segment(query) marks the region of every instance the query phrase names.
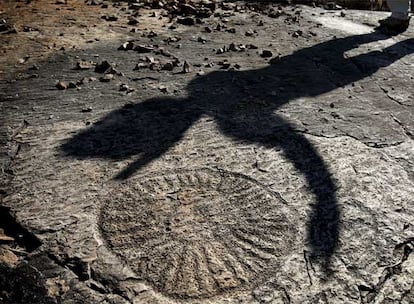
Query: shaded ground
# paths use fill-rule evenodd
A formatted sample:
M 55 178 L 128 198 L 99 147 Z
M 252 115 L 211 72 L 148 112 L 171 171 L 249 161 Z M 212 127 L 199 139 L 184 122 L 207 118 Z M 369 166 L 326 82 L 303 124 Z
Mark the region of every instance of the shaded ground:
M 372 30 L 384 13 L 327 10 L 298 6 L 247 7 L 242 3 L 219 4 L 211 16 L 211 6 L 192 8 L 181 6 L 177 19 L 175 9 L 145 9 L 122 3 L 106 8 L 74 1 L 70 4 L 41 6 L 46 16 L 58 7 L 64 16 L 78 12 L 71 28 L 54 27 L 46 20 L 39 35 L 31 38 L 32 31 L 0 36 L 4 40 L 1 91 L 3 157 L 2 211 L 9 225 L 22 227 L 23 240 L 6 228 L 3 252 L 2 301 L 9 303 L 43 302 L 84 303 L 289 303 L 410 303 L 413 299 L 413 212 L 413 104 L 414 52 L 413 29 L 392 39 Z M 18 29 L 31 20 L 33 9 L 40 9 L 41 2 L 21 7 L 29 16 L 15 19 Z M 30 278 L 20 293 L 13 291 L 13 286 Z M 74 87 L 59 91 L 55 85 L 59 80 Z M 57 44 L 40 58 L 38 54 L 52 43 Z M 106 60 L 110 63 L 101 71 L 95 67 Z M 25 42 L 32 39 L 45 44 L 38 46 Z M 81 29 L 82 22 L 97 26 Z M 189 17 L 182 19 L 184 9 Z

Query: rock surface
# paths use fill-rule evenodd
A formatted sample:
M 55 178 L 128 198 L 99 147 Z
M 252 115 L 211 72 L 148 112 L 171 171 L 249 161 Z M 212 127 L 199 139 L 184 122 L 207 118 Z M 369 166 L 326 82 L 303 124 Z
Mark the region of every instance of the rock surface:
M 397 37 L 388 37 L 374 31 L 375 23 L 387 13 L 327 10 L 302 6 L 284 6 L 204 1 L 202 5 L 163 6 L 161 1 L 86 5 L 76 0 L 42 8 L 47 15 L 58 7 L 64 15 L 80 10 L 75 24 L 97 23 L 86 36 L 72 29 L 62 36 L 56 35 L 48 42 L 57 46 L 40 59 L 40 46 L 27 45 L 31 31 L 1 36 L 4 55 L 0 85 L 1 156 L 0 259 L 0 303 L 400 303 L 414 303 L 414 89 L 414 27 Z M 20 14 L 27 23 L 43 32 L 48 25 L 38 26 L 29 13 Z M 74 83 L 77 89 L 56 90 L 56 82 Z M 39 4 L 28 4 L 20 9 L 26 12 Z M 272 58 L 260 56 L 263 49 L 271 52 Z M 145 47 L 145 53 L 132 49 L 130 45 Z M 20 44 L 19 52 L 18 57 L 11 49 Z M 110 82 L 92 81 L 109 77 Z M 131 15 L 139 23 L 129 24 Z M 107 21 L 100 16 L 117 16 Z M 70 50 L 68 40 L 77 47 Z M 189 17 L 193 22 L 180 22 Z

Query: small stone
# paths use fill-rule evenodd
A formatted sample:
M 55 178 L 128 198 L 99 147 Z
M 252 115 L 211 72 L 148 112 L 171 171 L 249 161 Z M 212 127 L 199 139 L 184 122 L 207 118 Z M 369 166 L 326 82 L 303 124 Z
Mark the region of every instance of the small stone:
M 100 63 L 96 64 L 95 69 L 94 71 L 98 73 L 105 73 L 109 70 L 113 68 L 113 67 L 109 62 L 105 60 Z
M 190 66 L 186 60 L 183 65 L 183 71 L 181 72 L 186 73 L 190 73 L 191 71 L 191 70 Z
M 89 106 L 87 107 L 86 107 L 82 109 L 81 110 L 82 113 L 92 112 L 93 108 Z
M 296 31 L 291 35 L 295 38 L 297 38 L 303 35 L 303 31 L 299 30 L 297 31 Z
M 245 32 L 245 36 L 249 36 L 247 37 L 252 36 L 254 35 L 254 31 L 250 29 Z
M 201 37 L 198 37 L 197 41 L 203 43 L 203 44 L 207 42 L 205 41 L 207 41 L 205 37 L 199 36 Z
M 62 90 L 66 90 L 67 88 L 66 82 L 65 84 L 63 81 L 60 81 L 55 85 L 57 89 Z
M 77 83 L 71 82 L 69 82 L 68 87 L 68 89 L 78 88 L 76 84 Z
M 156 32 L 152 31 L 150 31 L 147 35 L 148 38 L 153 38 L 158 36 L 158 34 Z
M 92 63 L 90 62 L 81 60 L 76 63 L 76 65 L 75 69 L 78 70 L 87 70 L 92 68 Z
M 108 82 L 112 80 L 113 78 L 114 80 L 114 75 L 112 74 L 106 74 L 99 79 L 102 82 Z
M 8 266 L 9 267 L 14 267 L 18 264 L 19 258 L 10 250 L 5 247 L 0 247 L 0 264 L 4 264 Z
M 219 48 L 216 52 L 216 54 L 221 54 L 225 53 L 225 49 L 223 48 Z
M 264 26 L 264 24 L 263 20 L 261 20 L 258 22 L 258 26 Z
M 174 67 L 174 64 L 172 62 L 168 62 L 166 63 L 162 66 L 162 70 L 172 71 Z
M 177 23 L 184 25 L 191 26 L 196 24 L 196 20 L 194 18 L 190 17 L 182 17 L 184 18 L 179 18 L 177 19 Z
M 11 242 L 16 240 L 14 238 L 9 236 L 5 234 L 3 229 L 0 228 L 0 242 Z
M 135 71 L 136 70 L 140 70 L 145 69 L 149 67 L 149 64 L 148 63 L 140 62 L 141 63 L 137 63 L 134 68 L 133 70 Z
M 245 46 L 247 47 L 245 48 L 250 49 L 258 49 L 258 46 L 251 44 L 249 44 Z
M 139 21 L 135 18 L 130 16 L 128 19 L 128 25 L 135 25 L 139 23 Z
M 165 86 L 161 85 L 160 87 L 159 85 L 159 90 L 163 93 L 167 93 L 168 92 L 168 88 Z
M 340 15 L 341 17 L 345 17 L 346 15 L 347 14 L 343 11 L 341 11 Z
M 118 50 L 122 50 L 127 51 L 125 50 L 130 50 L 134 49 L 134 43 L 129 41 L 122 44 L 122 45 L 118 47 Z
M 236 29 L 235 28 L 231 28 L 225 31 L 227 31 L 227 32 L 235 34 L 233 33 L 236 33 Z
M 210 33 L 212 32 L 212 29 L 209 27 L 205 27 L 204 30 L 205 32 Z
M 118 90 L 123 91 L 128 91 L 130 89 L 128 85 L 123 83 L 123 84 L 120 85 L 120 89 Z
M 220 62 L 219 64 L 221 67 L 221 69 L 227 69 L 231 67 L 231 64 L 230 63 L 225 61 L 226 62 Z
M 260 56 L 264 58 L 268 58 L 273 56 L 273 53 L 271 51 L 267 50 L 263 50 L 260 54 Z
M 238 46 L 237 47 L 235 43 L 231 43 L 229 46 L 229 50 L 232 51 L 236 52 L 240 51 L 240 48 Z
M 94 81 L 98 80 L 94 77 L 85 77 L 75 83 L 78 85 L 81 85 Z
M 198 76 L 202 76 L 206 74 L 205 73 L 203 70 L 201 70 L 198 72 L 197 73 Z
M 103 19 L 109 22 L 113 22 L 118 20 L 118 17 L 114 15 L 105 15 L 101 17 Z
M 67 4 L 67 0 L 56 0 L 55 3 L 56 4 L 60 5 L 65 4 Z

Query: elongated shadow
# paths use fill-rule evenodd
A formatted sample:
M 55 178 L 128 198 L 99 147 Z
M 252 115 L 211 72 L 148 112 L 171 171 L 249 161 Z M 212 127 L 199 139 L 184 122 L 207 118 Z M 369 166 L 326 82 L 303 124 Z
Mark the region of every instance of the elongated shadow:
M 302 97 L 311 96 L 315 97 L 340 87 L 362 79 L 414 51 L 414 39 L 403 41 L 386 48 L 382 52 L 374 51 L 347 59 L 344 53 L 362 44 L 388 38 L 376 32 L 372 33 L 331 40 L 296 52 L 273 61 L 268 67 L 257 70 L 231 72 L 219 71 L 197 78 L 188 84 L 189 98 L 183 99 L 162 98 L 152 99 L 112 112 L 96 124 L 76 135 L 63 145 L 62 149 L 66 155 L 79 158 L 101 158 L 117 160 L 135 158 L 134 162 L 117 174 L 116 179 L 124 180 L 153 160 L 161 156 L 171 147 L 182 138 L 184 132 L 199 119 L 201 115 L 209 115 L 215 119 L 222 133 L 232 138 L 274 149 L 281 149 L 286 157 L 305 176 L 308 186 L 316 197 L 308 224 L 308 240 L 312 248 L 312 256 L 318 258 L 327 271 L 338 243 L 340 228 L 339 224 L 340 214 L 337 204 L 335 183 L 324 161 L 312 144 L 286 120 L 274 113 L 277 109 L 292 100 Z

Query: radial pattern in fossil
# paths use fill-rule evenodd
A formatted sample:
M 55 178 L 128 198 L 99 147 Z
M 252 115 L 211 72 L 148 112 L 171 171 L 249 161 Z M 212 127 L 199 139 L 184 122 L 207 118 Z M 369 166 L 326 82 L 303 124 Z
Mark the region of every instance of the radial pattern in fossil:
M 159 291 L 171 297 L 188 298 L 201 298 L 214 296 L 225 291 L 248 287 L 258 280 L 263 279 L 271 272 L 276 273 L 281 261 L 292 249 L 297 235 L 296 224 L 287 215 L 293 213 L 281 198 L 254 180 L 239 174 L 203 169 L 190 171 L 181 171 L 131 179 L 121 185 L 107 196 L 103 204 L 100 219 L 100 225 L 103 236 L 109 247 L 129 265 L 131 269 L 144 278 Z

